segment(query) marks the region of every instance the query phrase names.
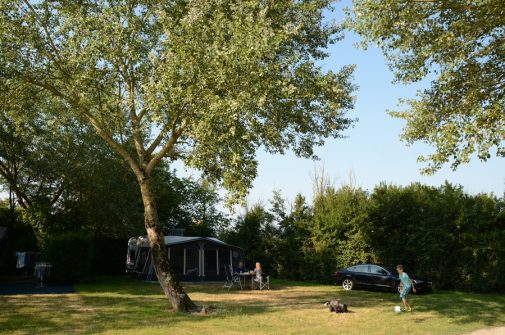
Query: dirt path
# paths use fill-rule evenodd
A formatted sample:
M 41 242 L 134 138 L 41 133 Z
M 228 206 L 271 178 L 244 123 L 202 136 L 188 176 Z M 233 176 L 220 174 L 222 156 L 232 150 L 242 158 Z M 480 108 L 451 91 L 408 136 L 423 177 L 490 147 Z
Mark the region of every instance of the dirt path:
M 505 327 L 499 327 L 497 328 L 489 328 L 477 330 L 470 333 L 461 334 L 464 335 L 505 335 Z

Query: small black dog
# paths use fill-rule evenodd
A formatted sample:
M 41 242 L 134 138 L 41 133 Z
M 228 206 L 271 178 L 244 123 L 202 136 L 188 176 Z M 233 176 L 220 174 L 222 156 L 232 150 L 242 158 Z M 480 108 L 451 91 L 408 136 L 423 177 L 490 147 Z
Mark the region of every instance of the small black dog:
M 342 313 L 346 313 L 348 312 L 347 305 L 338 300 L 332 300 L 324 303 L 324 305 L 328 307 L 329 308 L 329 312 Z

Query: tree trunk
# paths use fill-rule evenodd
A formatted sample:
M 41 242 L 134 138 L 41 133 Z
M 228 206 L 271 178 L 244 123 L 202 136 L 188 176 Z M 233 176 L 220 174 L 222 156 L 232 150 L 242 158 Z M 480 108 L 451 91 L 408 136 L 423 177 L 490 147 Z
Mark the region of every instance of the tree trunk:
M 167 250 L 165 246 L 163 230 L 160 225 L 157 211 L 155 198 L 152 189 L 150 177 L 145 175 L 139 181 L 144 208 L 145 226 L 150 246 L 152 260 L 158 280 L 165 294 L 170 301 L 175 311 L 188 312 L 198 308 L 185 292 L 183 288 L 173 272 L 171 268 Z

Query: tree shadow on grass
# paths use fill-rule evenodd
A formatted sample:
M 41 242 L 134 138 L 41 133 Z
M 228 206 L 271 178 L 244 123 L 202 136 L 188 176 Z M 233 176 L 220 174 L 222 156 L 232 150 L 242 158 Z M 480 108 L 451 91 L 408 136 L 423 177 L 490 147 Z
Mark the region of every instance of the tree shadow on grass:
M 414 294 L 407 297 L 413 308 L 414 322 L 424 322 L 436 316 L 446 318 L 457 324 L 480 323 L 490 326 L 501 325 L 505 323 L 505 296 L 496 294 L 479 294 L 462 292 L 442 291 L 432 293 L 419 295 Z M 397 293 L 381 292 L 353 291 L 345 291 L 341 290 L 338 295 L 343 299 L 350 302 L 354 307 L 374 307 L 381 308 L 387 311 L 392 311 L 394 305 L 403 305 Z
M 157 295 L 164 294 L 158 282 L 148 282 L 138 279 L 126 276 L 108 276 L 104 277 L 90 278 L 85 282 L 79 285 L 74 285 L 76 291 L 83 293 L 112 293 L 122 295 Z
M 119 287 L 113 290 L 106 291 L 103 287 L 93 287 L 86 289 L 83 285 L 78 293 L 74 294 L 48 295 L 30 295 L 0 296 L 0 333 L 33 334 L 78 334 L 99 333 L 111 330 L 120 330 L 139 329 L 156 325 L 162 325 L 168 328 L 176 326 L 180 322 L 196 322 L 231 315 L 247 314 L 249 315 L 267 313 L 269 307 L 264 305 L 258 300 L 250 299 L 245 306 L 232 301 L 223 300 L 222 292 L 216 294 L 212 288 L 196 286 L 192 288 L 199 288 L 199 294 L 205 296 L 205 300 L 195 302 L 206 307 L 213 306 L 214 313 L 206 315 L 179 313 L 174 312 L 159 287 L 154 286 L 158 293 L 142 294 L 146 285 L 152 284 L 138 283 L 138 289 L 127 286 Z
M 230 294 L 230 301 L 227 306 L 232 310 L 235 298 L 248 308 L 242 308 L 242 313 L 262 313 L 274 309 L 286 307 L 293 309 L 320 308 L 324 310 L 323 302 L 334 299 L 341 300 L 346 303 L 351 311 L 363 308 L 371 308 L 378 309 L 382 312 L 392 312 L 395 305 L 401 305 L 401 300 L 396 292 L 355 290 L 351 291 L 345 291 L 339 287 L 319 285 L 309 283 L 298 285 L 294 282 L 277 280 L 273 280 L 271 285 L 272 291 L 233 291 L 221 290 L 219 284 L 213 285 L 190 284 L 186 286 L 189 293 L 194 292 L 223 295 Z M 413 302 L 415 317 L 414 322 L 422 322 L 430 319 L 437 315 L 449 319 L 455 323 L 461 324 L 478 322 L 490 326 L 505 324 L 505 296 L 494 294 L 480 294 L 446 291 L 439 291 L 428 294 L 413 294 L 409 296 L 409 301 Z M 221 297 L 221 301 L 227 301 Z M 420 314 L 426 314 L 425 318 Z
M 451 319 L 455 323 L 472 323 L 476 322 L 483 323 L 487 326 L 492 326 L 505 323 L 505 298 L 503 295 L 481 294 L 454 292 L 439 292 L 412 298 L 414 302 L 414 310 L 417 312 L 435 313 Z
M 84 285 L 77 285 L 77 294 L 39 296 L 35 295 L 12 296 L 0 297 L 0 331 L 21 334 L 62 334 L 73 333 L 78 334 L 103 332 L 108 330 L 135 329 L 157 325 L 172 327 L 181 322 L 197 322 L 214 318 L 221 318 L 229 316 L 265 314 L 280 308 L 303 309 L 312 305 L 324 310 L 321 301 L 325 296 L 324 291 L 306 296 L 301 300 L 297 292 L 288 292 L 284 290 L 262 291 L 230 291 L 222 289 L 222 283 L 204 284 L 184 283 L 188 294 L 194 298 L 198 296 L 197 304 L 205 306 L 213 306 L 215 312 L 209 315 L 191 315 L 173 312 L 159 285 L 126 279 L 113 279 Z
M 435 316 L 446 318 L 457 324 L 480 323 L 488 326 L 505 325 L 505 296 L 496 294 L 479 294 L 462 292 L 442 291 L 429 294 L 414 294 L 409 296 L 409 301 L 413 302 L 415 318 L 412 319 L 416 322 L 422 322 L 431 319 Z M 347 304 L 351 312 L 364 308 L 372 308 L 384 312 L 392 312 L 395 305 L 402 305 L 399 295 L 395 292 L 381 291 L 369 291 L 361 290 L 345 291 L 338 287 L 316 285 L 312 291 L 309 285 L 303 287 L 305 294 L 300 296 L 287 293 L 281 300 L 265 305 L 269 307 L 294 306 L 290 308 L 304 308 L 308 305 L 322 303 L 329 300 L 340 300 Z M 288 291 L 296 285 L 281 285 Z
M 173 326 L 182 321 L 198 322 L 214 315 L 193 315 L 173 312 L 164 296 L 128 297 L 115 296 L 87 295 L 81 296 L 74 294 L 69 295 L 0 297 L 0 333 L 16 332 L 16 334 L 76 334 L 99 333 L 109 330 L 124 330 L 147 327 L 157 325 Z M 256 312 L 263 312 L 257 308 Z
M 273 284 L 271 291 L 230 290 L 223 289 L 221 283 L 206 284 L 184 283 L 187 293 L 200 305 L 215 307 L 214 313 L 207 315 L 191 315 L 173 312 L 159 285 L 128 279 L 106 279 L 85 285 L 77 285 L 78 294 L 31 296 L 0 296 L 0 332 L 23 334 L 73 334 L 99 333 L 111 330 L 121 330 L 138 329 L 160 325 L 172 331 L 181 321 L 195 323 L 214 318 L 221 319 L 230 316 L 251 316 L 265 314 L 282 310 L 320 310 L 327 313 L 327 308 L 323 306 L 324 301 L 335 299 L 343 300 L 355 315 L 362 313 L 392 313 L 394 305 L 401 304 L 398 295 L 393 293 L 358 291 L 347 291 L 329 286 L 284 286 Z M 490 326 L 505 324 L 505 297 L 494 295 L 486 295 L 452 292 L 437 292 L 433 294 L 409 297 L 414 305 L 412 322 L 429 322 L 430 318 L 442 316 L 456 323 L 469 323 L 476 322 Z

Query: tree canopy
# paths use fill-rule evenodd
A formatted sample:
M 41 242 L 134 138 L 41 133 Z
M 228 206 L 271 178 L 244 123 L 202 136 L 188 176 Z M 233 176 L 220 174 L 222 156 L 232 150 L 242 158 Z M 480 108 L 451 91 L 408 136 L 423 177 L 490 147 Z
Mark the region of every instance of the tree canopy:
M 39 238 L 50 232 L 82 229 L 92 232 L 97 236 L 117 236 L 137 234 L 141 215 L 137 184 L 122 160 L 118 159 L 89 125 L 82 125 L 63 111 L 67 107 L 58 100 L 48 95 L 41 89 L 19 81 L 12 82 L 0 86 L 0 187 L 8 189 L 15 200 L 11 202 L 12 211 L 17 204 L 23 209 L 17 212 L 23 216 L 22 220 L 30 224 Z
M 139 184 L 144 207 L 145 224 L 157 277 L 176 310 L 187 310 L 195 307 L 172 273 L 163 238 L 151 176 L 155 168 L 163 158 L 183 160 L 186 165 L 199 169 L 211 183 L 223 185 L 229 192 L 231 201 L 243 198 L 256 175 L 256 150 L 262 145 L 267 151 L 282 153 L 290 148 L 299 156 L 314 157 L 313 146 L 322 145 L 327 137 L 338 137 L 353 121 L 345 115 L 353 106 L 352 66 L 346 66 L 335 72 L 325 72 L 315 63 L 325 57 L 324 48 L 341 38 L 341 27 L 323 23 L 323 12 L 330 4 L 330 0 L 308 1 L 278 0 L 212 0 L 170 1 L 134 0 L 94 1 L 60 1 L 0 0 L 0 78 L 2 85 L 10 86 L 17 82 L 39 88 L 66 107 L 62 111 L 80 122 L 92 125 L 100 137 L 129 164 Z
M 432 79 L 430 87 L 418 93 L 418 98 L 403 100 L 409 108 L 391 114 L 407 121 L 401 138 L 410 144 L 420 140 L 437 148 L 435 153 L 419 157 L 419 161 L 428 162 L 424 172 L 433 173 L 450 161 L 453 169 L 463 163 L 467 163 L 475 153 L 482 160 L 486 160 L 493 155 L 505 157 L 505 3 L 499 0 L 474 1 L 444 0 L 425 1 L 397 0 L 353 0 L 353 11 L 350 17 L 351 27 L 363 37 L 363 45 L 374 44 L 382 48 L 389 65 L 394 72 L 396 81 L 409 84 L 427 78 Z
M 352 123 L 343 113 L 353 107 L 351 76 L 352 66 L 345 67 L 339 72 L 323 72 L 314 62 L 326 55 L 320 49 L 339 38 L 337 26 L 321 24 L 322 10 L 330 1 L 303 2 L 281 1 L 215 1 L 86 1 L 77 3 L 45 1 L 1 1 L 1 52 L 6 74 L 45 89 L 49 93 L 63 100 L 80 119 L 89 121 L 109 144 L 132 164 L 141 155 L 141 161 L 152 162 L 145 167 L 151 171 L 157 161 L 166 156 L 183 159 L 187 165 L 201 169 L 213 181 L 223 180 L 223 186 L 236 195 L 243 196 L 256 174 L 255 150 L 262 144 L 269 151 L 280 153 L 290 147 L 300 156 L 313 157 L 313 145 L 320 145 L 327 136 L 337 136 Z M 134 163 L 134 171 L 142 164 Z

